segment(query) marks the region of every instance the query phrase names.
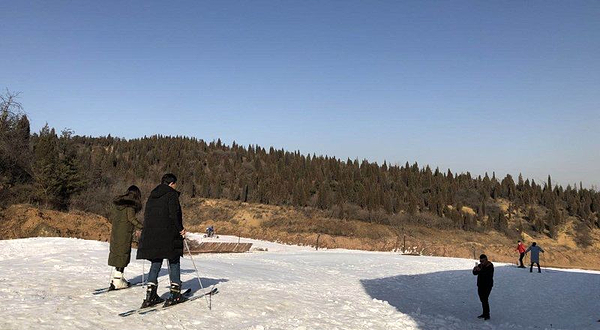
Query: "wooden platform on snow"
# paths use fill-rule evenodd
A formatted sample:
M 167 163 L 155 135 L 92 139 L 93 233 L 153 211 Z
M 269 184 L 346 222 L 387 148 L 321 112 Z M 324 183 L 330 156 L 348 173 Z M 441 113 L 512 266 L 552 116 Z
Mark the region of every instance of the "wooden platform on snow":
M 207 253 L 241 253 L 248 252 L 252 246 L 252 243 L 240 243 L 218 242 L 202 242 L 197 246 L 191 249 L 191 254 Z

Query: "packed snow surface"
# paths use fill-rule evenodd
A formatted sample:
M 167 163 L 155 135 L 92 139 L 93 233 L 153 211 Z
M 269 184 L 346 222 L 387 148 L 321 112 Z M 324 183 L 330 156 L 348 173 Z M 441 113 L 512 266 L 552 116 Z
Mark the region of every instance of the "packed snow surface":
M 341 250 L 323 250 L 245 239 L 239 240 L 269 251 L 238 254 L 206 254 L 194 256 L 204 287 L 216 285 L 220 292 L 212 298 L 212 310 L 208 310 L 206 299 L 200 299 L 159 312 L 122 318 L 118 313 L 140 306 L 144 296 L 144 288 L 140 286 L 93 296 L 94 289 L 108 286 L 111 269 L 107 265 L 108 243 L 67 238 L 33 238 L 0 241 L 0 329 L 309 329 L 600 329 L 600 272 L 544 269 L 541 274 L 509 265 L 496 263 L 495 285 L 490 298 L 492 320 L 486 322 L 475 317 L 482 312 L 476 289 L 476 278 L 471 272 L 475 260 L 450 258 L 407 256 L 397 254 Z M 191 260 L 186 255 L 181 264 L 183 286 L 191 288 L 196 295 L 201 292 Z M 133 282 L 141 282 L 143 268 L 148 272 L 149 262 L 133 260 L 124 274 Z M 159 294 L 166 298 L 168 290 L 168 276 L 164 264 L 159 283 Z M 204 240 L 237 242 L 238 237 L 222 237 Z M 200 240 L 203 235 L 190 235 Z

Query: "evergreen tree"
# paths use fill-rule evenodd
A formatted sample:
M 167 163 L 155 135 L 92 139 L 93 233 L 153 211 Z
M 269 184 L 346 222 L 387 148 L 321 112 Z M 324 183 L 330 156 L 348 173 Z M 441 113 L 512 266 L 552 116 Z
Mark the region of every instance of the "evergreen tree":
M 59 162 L 58 139 L 54 129 L 50 129 L 47 123 L 41 130 L 34 147 L 34 154 L 35 160 L 33 164 L 33 171 L 37 190 L 38 198 L 47 206 L 51 203 L 56 203 L 57 188 L 59 184 L 58 172 Z
M 502 211 L 500 211 L 497 218 L 496 223 L 496 230 L 500 231 L 502 232 L 507 230 L 508 228 L 508 222 L 506 217 Z
M 85 188 L 86 182 L 81 170 L 75 149 L 72 142 L 72 131 L 68 130 L 63 130 L 62 135 L 59 141 L 60 159 L 56 167 L 55 184 L 56 184 L 55 188 L 56 206 L 61 209 L 68 209 L 71 197 Z

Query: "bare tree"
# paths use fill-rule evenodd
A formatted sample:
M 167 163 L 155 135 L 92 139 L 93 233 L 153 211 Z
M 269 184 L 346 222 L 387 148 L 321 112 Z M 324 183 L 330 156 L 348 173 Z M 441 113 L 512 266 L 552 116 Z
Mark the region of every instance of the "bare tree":
M 24 114 L 22 105 L 18 100 L 20 93 L 16 92 L 12 92 L 7 89 L 4 93 L 0 94 L 0 190 L 13 185 L 18 182 L 25 182 L 31 175 L 29 168 L 29 158 L 30 154 L 29 145 L 29 139 L 30 131 L 28 117 Z
M 0 94 L 0 112 L 2 116 L 2 119 L 13 117 L 23 112 L 23 108 L 21 103 L 16 100 L 20 97 L 21 92 L 10 92 L 7 88 L 4 94 Z

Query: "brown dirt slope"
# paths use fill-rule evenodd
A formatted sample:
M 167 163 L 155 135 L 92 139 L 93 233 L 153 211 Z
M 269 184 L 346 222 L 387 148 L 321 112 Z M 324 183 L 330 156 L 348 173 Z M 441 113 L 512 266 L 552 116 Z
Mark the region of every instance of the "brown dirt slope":
M 494 231 L 484 232 L 467 232 L 460 230 L 441 230 L 422 225 L 387 226 L 354 220 L 331 218 L 325 212 L 313 209 L 285 207 L 196 198 L 186 201 L 184 211 L 184 224 L 189 231 L 203 232 L 208 225 L 214 225 L 218 234 L 228 234 L 293 244 L 315 246 L 318 240 L 320 248 L 341 248 L 380 251 L 397 251 L 414 252 L 424 255 L 469 258 L 485 253 L 494 261 L 517 263 L 516 240 Z M 68 213 L 39 209 L 29 205 L 14 205 L 0 212 L 0 239 L 46 236 L 74 237 L 104 241 L 108 241 L 110 234 L 110 224 L 106 218 L 93 214 L 76 211 Z M 568 223 L 560 229 L 557 240 L 540 234 L 531 235 L 514 233 L 513 237 L 521 237 L 527 246 L 534 240 L 547 251 L 541 258 L 542 266 L 591 269 L 600 270 L 600 229 L 591 231 L 593 245 L 587 248 L 578 247 L 575 243 L 572 223 Z
M 218 233 L 236 235 L 286 243 L 315 246 L 318 238 L 320 247 L 357 249 L 376 251 L 397 251 L 414 252 L 426 255 L 450 257 L 473 258 L 484 252 L 494 261 L 513 263 L 517 263 L 516 240 L 519 236 L 528 245 L 535 241 L 547 251 L 540 259 L 545 266 L 591 269 L 600 269 L 600 230 L 592 230 L 593 245 L 587 248 L 580 248 L 574 243 L 572 225 L 565 226 L 556 240 L 543 235 L 531 236 L 515 232 L 512 239 L 496 231 L 482 232 L 467 232 L 460 230 L 445 230 L 433 229 L 426 226 L 408 225 L 397 227 L 368 223 L 363 221 L 338 219 L 327 217 L 325 213 L 314 209 L 303 209 L 198 198 L 187 201 L 184 211 L 185 226 L 191 231 L 203 232 L 207 226 L 214 225 Z
M 103 241 L 109 241 L 111 225 L 106 218 L 93 214 L 76 211 L 67 213 L 50 210 L 45 210 L 39 209 L 30 205 L 14 205 L 0 212 L 0 239 L 8 239 L 32 237 L 71 237 Z

